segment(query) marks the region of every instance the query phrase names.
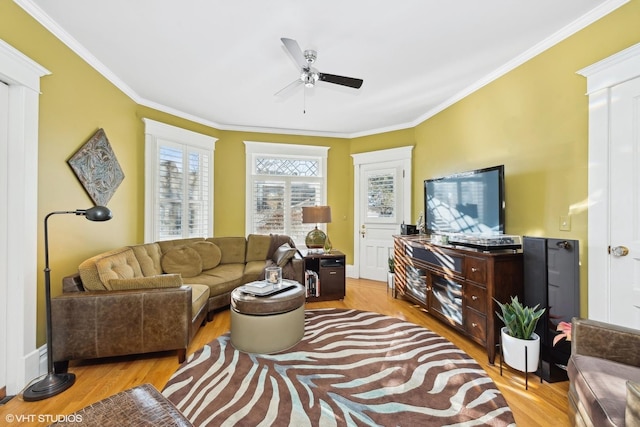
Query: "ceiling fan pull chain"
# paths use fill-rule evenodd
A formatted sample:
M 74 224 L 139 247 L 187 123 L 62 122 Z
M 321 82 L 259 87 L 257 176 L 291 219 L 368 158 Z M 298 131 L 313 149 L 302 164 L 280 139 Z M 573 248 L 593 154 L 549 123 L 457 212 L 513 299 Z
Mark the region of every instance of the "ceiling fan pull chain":
M 306 88 L 303 88 L 303 114 L 306 114 Z

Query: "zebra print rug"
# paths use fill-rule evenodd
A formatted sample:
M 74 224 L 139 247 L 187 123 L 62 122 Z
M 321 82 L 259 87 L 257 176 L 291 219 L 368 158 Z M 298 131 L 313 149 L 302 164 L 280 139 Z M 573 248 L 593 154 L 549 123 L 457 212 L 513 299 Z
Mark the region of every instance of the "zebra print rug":
M 162 393 L 196 426 L 401 426 L 469 426 L 482 425 L 496 426 L 515 425 L 511 410 L 494 383 L 476 362 L 446 339 L 420 326 L 376 313 L 342 309 L 306 310 L 305 334 L 302 341 L 289 350 L 271 355 L 246 354 L 235 350 L 231 344 L 229 334 L 223 335 L 189 357 L 170 380 Z

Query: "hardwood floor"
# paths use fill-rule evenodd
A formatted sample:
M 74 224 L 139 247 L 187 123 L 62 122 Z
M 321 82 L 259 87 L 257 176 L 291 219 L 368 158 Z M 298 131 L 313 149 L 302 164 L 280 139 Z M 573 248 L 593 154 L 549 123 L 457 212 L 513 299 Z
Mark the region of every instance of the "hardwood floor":
M 513 412 L 518 426 L 569 426 L 567 393 L 569 382 L 551 383 L 540 383 L 539 378 L 533 375 L 529 376 L 529 390 L 524 389 L 524 374 L 505 368 L 501 377 L 498 362 L 493 366 L 488 364 L 484 348 L 461 336 L 455 331 L 433 319 L 412 303 L 392 297 L 385 283 L 365 280 L 347 279 L 347 297 L 342 301 L 315 302 L 307 304 L 307 308 L 349 308 L 377 312 L 421 325 L 447 338 L 477 361 L 489 374 L 505 397 Z M 24 402 L 19 395 L 0 408 L 0 425 L 47 425 L 56 420 L 56 416 L 69 414 L 83 407 L 123 390 L 142 383 L 151 383 L 160 391 L 178 367 L 177 355 L 173 352 L 156 354 L 76 362 L 70 363 L 70 372 L 76 373 L 76 383 L 68 390 L 54 397 L 38 402 Z M 229 331 L 230 318 L 228 309 L 216 314 L 214 320 L 200 329 L 187 351 L 189 355 L 216 337 Z

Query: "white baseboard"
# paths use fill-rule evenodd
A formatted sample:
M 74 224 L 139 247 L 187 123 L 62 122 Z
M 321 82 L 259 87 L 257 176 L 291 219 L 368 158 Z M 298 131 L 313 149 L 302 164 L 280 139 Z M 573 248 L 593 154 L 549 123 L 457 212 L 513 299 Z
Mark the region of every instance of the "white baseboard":
M 347 265 L 346 268 L 345 273 L 346 277 L 353 278 L 359 278 L 359 277 L 353 265 Z
M 39 366 L 38 372 L 38 376 L 44 375 L 48 373 L 47 347 L 47 345 L 45 344 L 36 350 L 38 354 L 38 368 Z
M 16 367 L 20 370 L 15 372 L 15 377 L 8 373 L 7 394 L 15 395 L 22 391 L 26 386 L 43 374 L 47 372 L 46 353 L 46 346 L 44 346 L 45 361 L 44 366 L 44 371 L 42 371 L 42 365 L 41 360 L 42 354 L 42 349 L 36 349 L 24 356 L 21 360 L 21 366 Z

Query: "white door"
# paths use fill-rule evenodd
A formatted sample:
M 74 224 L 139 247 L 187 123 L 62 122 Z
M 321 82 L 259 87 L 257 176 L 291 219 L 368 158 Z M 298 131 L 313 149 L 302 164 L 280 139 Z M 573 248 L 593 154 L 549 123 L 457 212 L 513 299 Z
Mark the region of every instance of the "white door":
M 395 148 L 351 155 L 354 161 L 354 266 L 351 277 L 367 278 L 373 280 L 386 281 L 389 257 L 392 252 L 393 242 L 392 235 L 400 233 L 400 224 L 404 222 L 409 223 L 411 219 L 411 167 L 413 146 Z
M 640 329 L 640 77 L 613 87 L 611 91 L 611 104 L 610 129 L 611 135 L 610 158 L 610 203 L 609 207 L 610 223 L 610 248 L 609 273 L 610 295 L 610 322 L 634 328 Z
M 403 172 L 403 165 L 401 161 L 393 161 L 391 162 L 371 163 L 361 167 L 360 187 L 359 191 L 361 208 L 359 228 L 360 234 L 360 277 L 373 280 L 386 280 L 388 269 L 388 260 L 393 248 L 393 234 L 400 234 L 400 225 L 403 221 L 403 196 L 402 192 Z

